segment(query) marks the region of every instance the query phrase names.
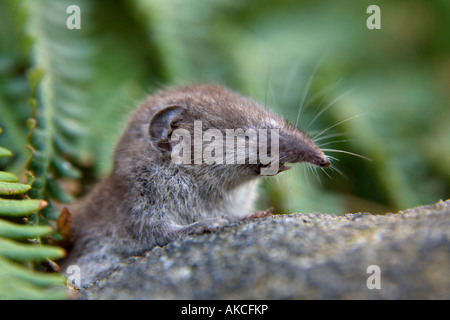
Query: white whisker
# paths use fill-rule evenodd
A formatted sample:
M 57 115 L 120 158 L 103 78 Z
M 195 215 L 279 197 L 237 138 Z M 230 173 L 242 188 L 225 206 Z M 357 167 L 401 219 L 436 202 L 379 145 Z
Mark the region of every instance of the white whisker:
M 323 146 L 336 143 L 343 143 L 353 141 L 353 139 L 348 139 L 350 140 L 336 140 L 328 142 L 323 143 L 321 144 L 316 145 L 320 148 Z
M 338 137 L 346 136 L 346 134 L 344 133 L 335 133 L 326 135 L 323 136 L 312 140 L 315 142 L 327 139 L 329 138 Z
M 340 161 L 338 158 L 327 155 L 326 156 L 326 157 L 335 161 Z
M 333 165 L 332 166 L 331 164 L 330 169 L 337 172 L 341 175 L 346 179 L 348 180 L 349 179 L 347 175 L 345 175 L 342 171 L 338 169 Z
M 355 153 L 344 150 L 330 149 L 325 148 L 320 150 L 327 152 L 332 152 L 343 153 L 351 155 L 358 157 L 359 157 L 366 160 L 373 161 L 371 158 Z
M 320 168 L 331 180 L 333 178 L 328 174 L 324 168 Z
M 303 166 L 305 177 L 308 187 L 309 190 L 311 187 L 310 185 L 308 176 L 306 168 L 307 168 L 307 166 Z
M 317 112 L 320 108 L 321 106 L 331 93 L 337 86 L 341 81 L 344 78 L 342 77 L 330 88 L 326 88 L 327 92 L 323 97 L 320 102 L 316 107 L 314 111 L 315 112 Z M 322 90 L 320 93 L 321 97 L 323 95 L 323 91 L 325 91 L 326 90 Z M 308 127 L 310 126 L 311 120 L 309 124 L 308 122 Z M 312 98 L 313 102 L 316 98 Z
M 305 130 L 309 130 L 308 129 L 322 114 L 330 108 L 337 102 L 342 99 L 356 89 L 357 88 L 354 88 L 347 91 L 335 99 L 326 106 L 319 112 L 318 112 L 314 118 L 310 121 Z
M 346 119 L 338 122 L 334 124 L 326 129 L 325 129 L 315 136 L 314 136 L 312 140 L 315 141 L 315 139 L 319 137 L 324 133 L 344 123 L 359 117 L 363 115 L 367 114 L 367 112 L 365 113 L 359 114 Z
M 318 69 L 322 63 L 325 57 L 325 54 L 318 62 L 313 70 L 313 71 L 310 77 L 309 78 L 303 94 L 301 102 L 297 116 L 295 127 L 297 127 L 299 122 L 300 116 L 302 110 L 311 86 L 313 80 Z
M 313 172 L 317 179 L 320 185 L 323 186 L 322 183 L 322 182 L 318 173 L 317 174 L 317 169 L 316 167 L 312 167 Z

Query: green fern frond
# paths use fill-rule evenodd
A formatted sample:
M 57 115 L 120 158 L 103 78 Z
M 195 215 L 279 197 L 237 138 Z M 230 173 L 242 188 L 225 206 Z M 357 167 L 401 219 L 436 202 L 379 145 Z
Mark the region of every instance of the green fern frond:
M 0 238 L 4 238 L 24 240 L 30 238 L 35 238 L 42 237 L 49 234 L 53 229 L 49 226 L 44 226 L 22 225 L 18 225 L 18 224 L 3 220 L 0 220 Z
M 117 1 L 105 7 L 101 1 L 81 0 L 74 1 L 68 0 L 29 0 L 24 2 L 29 13 L 28 33 L 33 39 L 33 66 L 36 70 L 29 75 L 40 83 L 37 89 L 37 109 L 41 104 L 45 106 L 45 112 L 38 112 L 36 136 L 47 143 L 51 140 L 51 148 L 40 154 L 63 177 L 76 175 L 75 171 L 66 169 L 69 164 L 65 160 L 69 158 L 80 165 L 92 168 L 97 172 L 105 173 L 111 168 L 112 146 L 125 123 L 125 117 L 129 110 L 148 88 L 157 75 L 153 52 L 149 50 L 149 45 L 143 40 L 147 38 L 129 11 L 129 3 L 125 1 Z M 69 16 L 65 10 L 72 4 L 79 5 L 82 17 L 81 30 L 68 30 L 65 22 Z M 54 153 L 66 155 L 66 157 L 54 157 Z M 41 126 L 42 121 L 46 124 L 45 128 Z
M 7 157 L 12 155 L 12 153 L 8 150 L 4 148 L 0 147 L 0 157 Z
M 5 257 L 0 256 L 0 300 L 11 299 L 61 299 L 65 297 L 65 291 L 61 290 L 62 284 L 62 280 L 59 275 L 51 274 L 46 274 L 41 272 L 37 272 L 4 258 Z
M 16 183 L 14 182 L 10 182 L 0 181 L 0 195 L 8 195 L 21 194 L 26 192 L 31 189 L 31 186 L 24 184 Z
M 64 257 L 65 251 L 61 248 L 54 246 L 45 245 L 35 246 L 27 244 L 23 244 L 9 239 L 4 239 L 0 238 L 0 255 L 14 261 L 26 262 L 28 261 L 43 262 L 49 259 L 59 259 Z
M 53 229 L 49 226 L 32 225 L 27 217 L 35 215 L 47 205 L 47 201 L 30 199 L 22 196 L 22 199 L 6 199 L 0 198 L 0 220 L 0 299 L 62 299 L 66 297 L 66 291 L 64 285 L 65 278 L 57 274 L 46 274 L 32 269 L 33 263 L 41 262 L 51 259 L 60 259 L 65 255 L 65 251 L 61 248 L 49 245 L 41 245 L 39 239 L 50 234 Z M 18 178 L 13 174 L 6 172 L 0 172 L 0 196 L 22 195 L 26 192 L 31 189 L 31 185 L 18 183 Z M 20 224 L 6 219 L 18 218 L 23 217 L 27 224 Z
M 12 217 L 15 217 L 33 213 L 38 211 L 46 207 L 48 203 L 43 200 L 39 200 L 29 199 L 18 200 L 2 199 L 0 197 L 0 215 Z

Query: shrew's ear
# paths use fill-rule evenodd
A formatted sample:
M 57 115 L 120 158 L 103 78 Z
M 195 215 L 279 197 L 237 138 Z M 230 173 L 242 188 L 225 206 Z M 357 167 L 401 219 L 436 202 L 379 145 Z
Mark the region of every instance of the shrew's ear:
M 149 128 L 149 134 L 151 142 L 154 148 L 164 152 L 171 152 L 172 148 L 170 137 L 171 132 L 172 133 L 174 124 L 182 119 L 182 113 L 186 108 L 182 106 L 168 106 L 161 110 L 156 113 L 150 121 Z

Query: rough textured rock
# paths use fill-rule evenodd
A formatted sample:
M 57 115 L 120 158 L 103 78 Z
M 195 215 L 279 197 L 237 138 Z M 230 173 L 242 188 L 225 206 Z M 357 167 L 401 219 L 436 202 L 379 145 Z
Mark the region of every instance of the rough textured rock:
M 191 237 L 176 241 L 162 248 L 157 247 L 142 256 L 128 259 L 95 284 L 79 293 L 81 299 L 417 299 L 450 299 L 450 200 L 432 205 L 384 215 L 374 215 L 367 213 L 350 214 L 338 216 L 315 213 L 274 216 L 256 220 L 235 223 L 214 233 Z M 368 289 L 366 282 L 371 273 L 366 273 L 369 265 L 378 265 L 381 271 L 381 289 Z

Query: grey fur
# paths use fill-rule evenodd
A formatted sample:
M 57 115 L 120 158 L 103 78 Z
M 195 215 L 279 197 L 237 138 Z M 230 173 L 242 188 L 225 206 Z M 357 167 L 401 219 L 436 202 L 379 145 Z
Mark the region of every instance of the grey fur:
M 171 142 L 166 136 L 175 128 L 187 129 L 192 133 L 194 120 L 202 120 L 204 131 L 210 128 L 227 129 L 246 129 L 278 128 L 280 133 L 280 172 L 286 169 L 282 164 L 306 161 L 326 167 L 329 162 L 317 146 L 303 133 L 249 99 L 219 86 L 209 85 L 195 85 L 160 92 L 148 98 L 134 113 L 115 150 L 114 166 L 110 175 L 82 200 L 69 209 L 72 216 L 72 235 L 74 242 L 73 248 L 64 262 L 63 268 L 76 263 L 81 269 L 82 284 L 90 283 L 121 260 L 133 255 L 139 255 L 157 245 L 161 246 L 186 235 L 214 231 L 230 221 L 242 219 L 251 214 L 261 165 L 175 164 L 170 159 Z

